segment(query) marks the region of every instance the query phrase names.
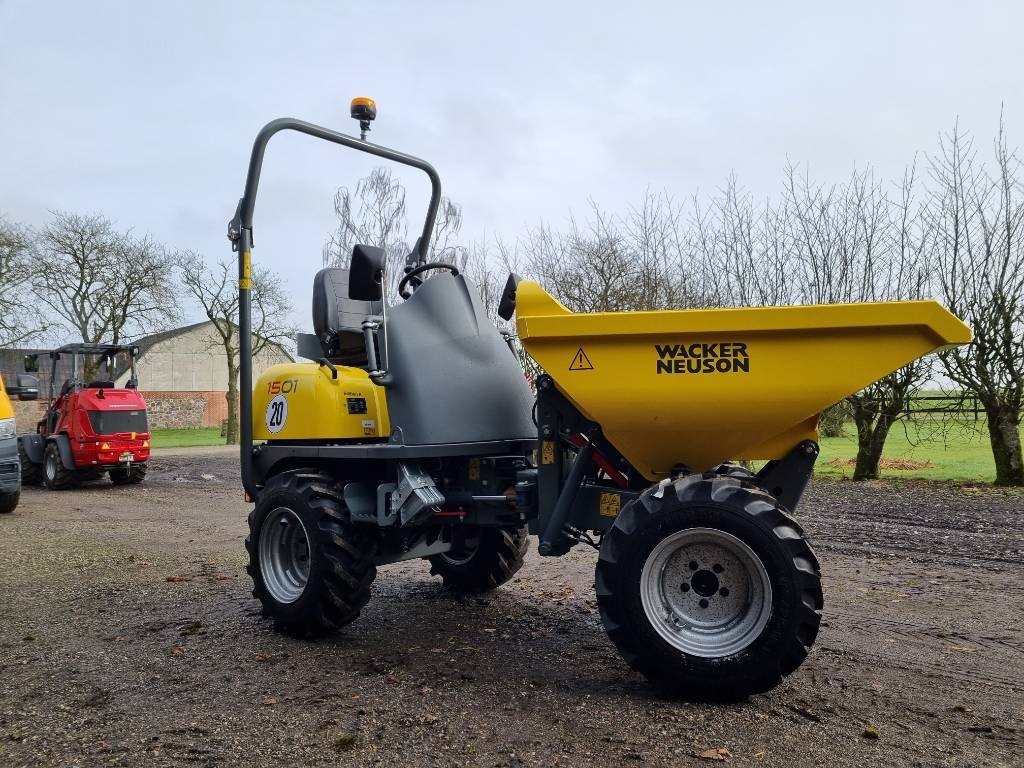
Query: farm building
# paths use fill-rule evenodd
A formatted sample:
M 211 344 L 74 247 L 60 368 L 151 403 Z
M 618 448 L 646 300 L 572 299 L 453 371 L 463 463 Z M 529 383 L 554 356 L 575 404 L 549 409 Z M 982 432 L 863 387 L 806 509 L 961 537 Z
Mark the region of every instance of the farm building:
M 138 387 L 147 400 L 151 428 L 193 428 L 219 426 L 227 416 L 227 361 L 220 338 L 210 320 L 140 338 L 134 343 L 141 349 L 137 361 Z M 6 381 L 13 381 L 14 375 L 22 371 L 25 355 L 39 352 L 40 401 L 16 404 L 19 432 L 32 432 L 41 415 L 49 388 L 50 362 L 45 349 L 0 349 L 0 372 Z M 291 355 L 278 344 L 269 344 L 255 358 L 254 377 L 272 365 L 293 360 Z M 56 378 L 58 388 L 70 374 L 70 361 L 61 359 L 58 363 Z M 123 387 L 130 374 L 125 362 L 119 360 L 116 386 Z

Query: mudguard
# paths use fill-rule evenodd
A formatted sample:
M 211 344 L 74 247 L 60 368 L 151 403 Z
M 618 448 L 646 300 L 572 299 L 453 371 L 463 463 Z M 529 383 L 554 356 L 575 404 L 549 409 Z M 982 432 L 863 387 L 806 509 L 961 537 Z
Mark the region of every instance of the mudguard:
M 42 464 L 45 444 L 44 436 L 37 434 L 19 436 L 18 439 L 20 445 L 29 459 L 34 464 Z
M 48 440 L 57 444 L 62 463 L 65 468 L 69 470 L 75 470 L 76 467 L 71 449 L 69 438 L 64 434 L 58 434 L 48 438 Z

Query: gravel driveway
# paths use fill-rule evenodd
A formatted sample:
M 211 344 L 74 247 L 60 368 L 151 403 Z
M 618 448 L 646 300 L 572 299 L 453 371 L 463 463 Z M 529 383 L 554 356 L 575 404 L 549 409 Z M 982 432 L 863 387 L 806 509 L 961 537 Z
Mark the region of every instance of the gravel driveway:
M 1024 765 L 1024 498 L 1013 492 L 918 483 L 874 484 L 815 481 L 799 514 L 825 569 L 826 618 L 814 651 L 802 669 L 773 692 L 733 706 L 693 705 L 660 699 L 622 664 L 600 628 L 592 588 L 594 552 L 579 550 L 560 560 L 531 556 L 515 581 L 486 597 L 458 599 L 444 592 L 421 560 L 381 568 L 370 604 L 356 623 L 331 639 L 310 644 L 278 636 L 261 617 L 244 570 L 245 515 L 234 453 L 189 451 L 156 455 L 146 485 L 120 488 L 101 483 L 64 493 L 27 489 L 17 513 L 0 518 L 0 765 L 293 766 L 311 765 L 468 766 L 699 765 Z

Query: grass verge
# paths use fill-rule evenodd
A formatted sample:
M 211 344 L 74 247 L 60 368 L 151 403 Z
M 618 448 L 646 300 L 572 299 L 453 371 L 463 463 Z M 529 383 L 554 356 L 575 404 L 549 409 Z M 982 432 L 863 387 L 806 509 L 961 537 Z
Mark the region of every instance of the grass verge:
M 962 482 L 994 482 L 995 471 L 991 449 L 984 421 L 960 421 L 949 419 L 937 430 L 934 423 L 900 422 L 891 430 L 885 445 L 881 474 L 882 478 L 918 478 Z M 853 461 L 857 452 L 856 427 L 852 422 L 846 425 L 847 437 L 821 439 L 821 453 L 814 472 L 820 476 L 853 477 Z
M 151 442 L 154 449 L 202 446 L 224 445 L 224 439 L 220 434 L 220 428 L 215 428 L 189 429 L 157 429 L 151 431 Z

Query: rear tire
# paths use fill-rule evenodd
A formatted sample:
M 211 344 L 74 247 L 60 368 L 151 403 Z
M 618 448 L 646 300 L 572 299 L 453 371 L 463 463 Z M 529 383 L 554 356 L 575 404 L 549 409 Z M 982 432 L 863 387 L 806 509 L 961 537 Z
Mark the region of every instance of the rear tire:
M 35 486 L 42 483 L 42 470 L 41 465 L 32 462 L 19 439 L 18 446 L 18 450 L 21 469 L 21 482 L 23 486 Z
M 20 491 L 14 491 L 13 493 L 5 494 L 0 494 L 0 514 L 7 514 L 13 512 L 18 505 L 20 498 Z
M 280 474 L 269 480 L 249 518 L 250 535 L 245 540 L 250 559 L 247 570 L 254 583 L 253 595 L 262 603 L 264 615 L 272 618 L 278 631 L 296 637 L 312 637 L 336 630 L 354 621 L 370 598 L 370 587 L 377 573 L 373 560 L 377 548 L 376 537 L 350 523 L 341 490 L 329 476 L 305 469 Z
M 647 489 L 639 498 L 624 507 L 602 543 L 596 573 L 597 604 L 607 633 L 629 665 L 665 692 L 692 700 L 731 701 L 771 689 L 801 665 L 817 635 L 823 602 L 818 564 L 800 528 L 772 496 L 737 478 L 689 475 Z
M 57 444 L 52 441 L 47 443 L 44 451 L 42 472 L 44 485 L 50 490 L 66 490 L 76 486 L 78 481 L 74 471 L 66 468 L 63 464 Z
M 131 463 L 130 468 L 124 467 L 117 467 L 109 470 L 109 475 L 111 482 L 115 485 L 120 485 L 139 484 L 145 479 L 148 469 L 146 463 Z
M 470 593 L 480 593 L 493 590 L 510 580 L 522 567 L 528 547 L 528 532 L 526 527 L 488 527 L 467 526 L 455 528 L 456 539 L 450 552 L 427 558 L 431 564 L 430 574 L 441 576 L 445 587 L 457 592 Z

